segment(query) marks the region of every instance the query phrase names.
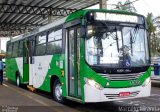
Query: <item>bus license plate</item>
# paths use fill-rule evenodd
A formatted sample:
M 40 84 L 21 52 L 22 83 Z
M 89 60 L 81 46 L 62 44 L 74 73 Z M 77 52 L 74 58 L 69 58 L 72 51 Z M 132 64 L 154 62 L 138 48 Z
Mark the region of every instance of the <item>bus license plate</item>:
M 130 96 L 130 92 L 120 92 L 119 95 L 121 97 L 125 97 Z

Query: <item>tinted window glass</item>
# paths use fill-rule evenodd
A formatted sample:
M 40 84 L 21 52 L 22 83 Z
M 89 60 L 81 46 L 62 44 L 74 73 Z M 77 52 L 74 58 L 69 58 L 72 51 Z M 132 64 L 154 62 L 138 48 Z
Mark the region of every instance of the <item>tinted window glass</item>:
M 60 54 L 62 50 L 62 29 L 59 30 L 54 31 L 56 30 L 54 30 L 50 31 L 48 37 L 47 53 L 48 54 Z
M 23 41 L 20 41 L 19 43 L 18 56 L 21 57 L 23 56 Z
M 57 40 L 62 39 L 62 29 L 59 30 L 50 32 L 48 36 L 48 42 L 54 41 Z
M 8 44 L 7 53 L 7 58 L 11 58 L 12 52 L 12 44 Z
M 39 44 L 41 45 L 37 45 L 36 48 L 36 55 L 44 55 L 45 53 L 46 48 L 46 44 Z
M 43 33 L 37 36 L 37 42 L 35 43 L 40 44 L 46 43 L 46 33 Z
M 61 53 L 62 49 L 62 40 L 58 40 L 60 41 L 56 41 L 48 43 L 47 50 L 47 54 L 53 54 L 57 53 L 57 54 Z
M 12 57 L 17 57 L 18 55 L 18 42 L 16 42 L 15 44 L 14 42 L 13 48 Z
M 36 50 L 35 55 L 38 55 L 36 56 L 41 55 L 45 55 L 46 47 L 46 39 L 47 41 L 46 36 L 47 38 L 46 33 L 42 33 L 36 37 Z

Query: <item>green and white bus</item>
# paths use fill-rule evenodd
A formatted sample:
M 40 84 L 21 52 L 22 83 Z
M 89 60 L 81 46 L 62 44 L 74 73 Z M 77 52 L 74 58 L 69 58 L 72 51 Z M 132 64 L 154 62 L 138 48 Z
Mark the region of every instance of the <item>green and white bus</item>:
M 20 36 L 7 42 L 6 74 L 9 79 L 16 82 L 17 86 L 21 84 L 26 84 L 33 87 L 33 88 L 51 92 L 55 100 L 61 103 L 68 99 L 83 103 L 88 102 L 101 102 L 134 98 L 150 96 L 151 87 L 150 74 L 150 62 L 147 26 L 145 17 L 139 14 L 121 11 L 109 10 L 97 10 L 89 9 L 87 10 L 80 10 L 73 13 L 62 19 L 56 21 L 40 28 L 34 33 Z

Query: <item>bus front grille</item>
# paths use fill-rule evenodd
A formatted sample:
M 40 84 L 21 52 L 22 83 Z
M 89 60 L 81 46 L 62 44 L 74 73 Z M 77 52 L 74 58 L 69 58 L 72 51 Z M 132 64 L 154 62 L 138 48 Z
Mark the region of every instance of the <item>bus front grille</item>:
M 131 91 L 130 96 L 124 97 L 120 97 L 119 94 L 103 94 L 107 97 L 105 98 L 112 99 L 125 98 L 130 97 L 136 97 L 139 93 L 141 91 L 134 91 L 136 92 L 132 92 Z
M 145 73 L 143 72 L 139 73 L 135 73 L 125 74 L 101 74 L 101 76 L 107 79 L 112 80 L 133 80 L 138 78 Z

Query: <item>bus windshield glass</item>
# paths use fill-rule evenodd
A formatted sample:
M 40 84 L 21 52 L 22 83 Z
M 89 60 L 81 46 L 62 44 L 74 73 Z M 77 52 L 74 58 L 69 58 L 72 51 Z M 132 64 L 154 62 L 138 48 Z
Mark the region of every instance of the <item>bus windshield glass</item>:
M 88 64 L 92 66 L 97 66 L 116 67 L 132 67 L 147 66 L 149 63 L 149 57 L 147 40 L 146 31 L 143 25 L 123 25 L 117 24 L 119 25 L 107 24 L 93 24 L 87 26 L 87 35 L 85 41 L 85 57 Z

